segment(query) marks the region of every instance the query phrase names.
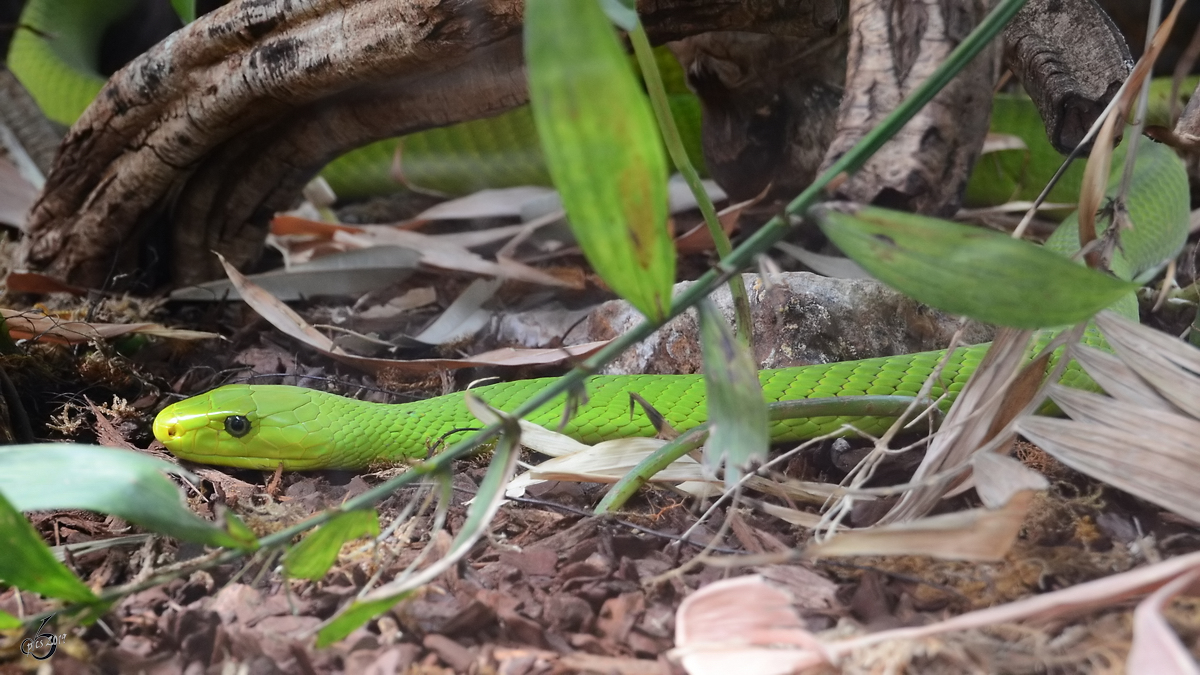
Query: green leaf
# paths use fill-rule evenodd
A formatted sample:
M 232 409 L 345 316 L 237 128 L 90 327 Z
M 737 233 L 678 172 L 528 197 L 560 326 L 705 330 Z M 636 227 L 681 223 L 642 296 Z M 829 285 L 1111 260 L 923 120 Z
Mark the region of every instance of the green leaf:
M 1038 246 L 996 232 L 922 216 L 878 208 L 868 207 L 846 212 L 829 208 L 813 210 L 824 233 L 848 256 L 881 281 L 919 301 L 939 309 L 994 324 L 1029 329 L 1067 325 L 1086 319 L 1134 290 L 1137 285 L 1102 274 Z
M 636 3 L 632 0 L 599 0 L 601 7 L 608 18 L 616 25 L 626 31 L 632 31 L 638 24 L 638 16 L 636 12 Z
M 0 630 L 5 630 L 19 628 L 22 624 L 21 620 L 14 616 L 3 611 L 0 611 Z
M 705 463 L 714 470 L 724 461 L 726 465 L 725 484 L 728 489 L 738 482 L 746 469 L 766 459 L 769 448 L 768 411 L 754 359 L 746 346 L 737 340 L 725 319 L 709 299 L 699 302 L 700 326 L 710 433 L 704 452 Z
M 298 544 L 290 549 L 284 557 L 283 564 L 289 575 L 315 581 L 321 579 L 334 563 L 343 544 L 366 535 L 378 535 L 380 531 L 377 514 L 373 509 L 343 512 L 339 514 L 310 534 Z
M 177 466 L 161 460 L 129 451 L 103 447 L 63 443 L 36 444 L 0 447 L 0 489 L 19 511 L 27 511 L 77 508 L 115 515 L 154 531 L 197 543 L 236 548 L 248 548 L 245 543 L 191 512 L 184 504 L 177 486 L 164 476 L 164 472 L 187 476 L 192 475 Z
M 195 20 L 196 14 L 195 0 L 171 0 L 171 4 L 177 14 L 185 25 Z
M 550 172 L 562 198 L 573 231 L 586 257 L 606 283 L 645 315 L 656 320 L 666 316 L 676 269 L 674 248 L 667 227 L 666 158 L 649 103 L 612 28 L 595 0 L 529 0 L 526 4 L 525 47 L 530 83 L 530 96 L 537 130 Z
M 394 596 L 368 601 L 355 601 L 346 607 L 317 633 L 316 647 L 324 648 L 346 637 L 357 628 L 376 616 L 388 610 L 398 602 L 411 595 L 411 591 Z
M 1031 99 L 1023 95 L 996 94 L 992 102 L 990 133 L 1018 136 L 1025 144 L 1025 149 L 1002 150 L 981 155 L 973 170 L 964 195 L 965 203 L 971 206 L 989 206 L 1005 203 L 1011 200 L 1033 200 L 1038 196 L 1065 158 L 1048 141 L 1042 119 Z M 1085 162 L 1078 161 L 1073 163 L 1049 194 L 1047 201 L 1054 203 L 1077 203 Z
M 53 554 L 31 525 L 5 496 L 4 489 L 0 487 L 0 550 L 5 551 L 0 557 L 0 580 L 19 589 L 34 592 L 49 598 L 57 598 L 80 603 L 92 603 L 98 600 L 88 587 L 61 563 L 56 560 Z M 8 614 L 0 618 L 0 624 L 7 623 Z

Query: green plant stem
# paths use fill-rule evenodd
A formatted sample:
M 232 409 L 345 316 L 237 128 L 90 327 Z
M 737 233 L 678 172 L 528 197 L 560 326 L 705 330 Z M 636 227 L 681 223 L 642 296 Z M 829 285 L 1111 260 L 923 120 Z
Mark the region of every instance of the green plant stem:
M 641 70 L 666 148 L 675 166 L 692 192 L 721 259 L 727 259 L 732 252 L 731 242 L 721 226 L 715 207 L 705 189 L 699 175 L 689 157 L 671 111 L 668 98 L 654 54 L 643 26 L 640 21 L 628 34 Z M 752 339 L 752 317 L 748 295 L 740 278 L 733 277 L 728 282 L 735 309 L 737 338 L 745 345 L 750 346 Z
M 784 216 L 775 217 L 733 251 L 718 268 L 705 273 L 675 299 L 666 315 L 658 322 L 647 320 L 616 338 L 591 357 L 528 400 L 511 413 L 515 417 L 523 417 L 541 408 L 566 392 L 580 388 L 588 376 L 711 292 L 729 275 L 751 262 L 754 256 L 766 250 L 782 237 L 789 227 L 786 218 L 806 213 L 829 183 L 837 176 L 857 170 L 996 36 L 1024 4 L 1026 0 L 1003 0 L 951 54 L 946 61 L 881 123 L 836 162 L 786 207 Z M 452 463 L 466 456 L 480 445 L 498 436 L 502 428 L 500 422 L 488 426 L 408 471 L 344 502 L 341 507 L 324 511 L 302 522 L 262 538 L 260 546 L 286 545 L 294 537 L 329 520 L 343 511 L 369 508 L 399 489 L 433 473 L 448 470 Z M 120 597 L 177 578 L 176 572 L 137 584 L 105 590 L 99 594 L 102 602 L 110 602 Z M 243 550 L 228 550 L 205 562 L 200 568 L 223 564 L 244 555 Z M 67 609 L 79 610 L 79 605 Z
M 770 420 L 777 420 L 824 416 L 901 417 L 913 404 L 913 397 L 896 395 L 864 395 L 774 402 L 768 405 Z M 644 485 L 650 481 L 652 477 L 689 452 L 701 446 L 707 437 L 708 425 L 704 424 L 689 430 L 657 450 L 640 462 L 628 473 L 612 486 L 594 510 L 594 515 L 604 515 L 620 509 Z
M 856 171 L 888 140 L 925 105 L 972 59 L 996 36 L 1024 4 L 1026 0 L 1003 0 L 952 53 L 938 69 L 874 129 L 838 160 L 786 207 L 784 216 L 776 216 L 734 250 L 720 266 L 703 274 L 674 300 L 666 316 L 658 322 L 647 320 L 616 338 L 584 362 L 532 397 L 511 413 L 515 417 L 524 417 L 546 405 L 567 392 L 581 388 L 587 377 L 713 291 L 726 275 L 735 273 L 741 266 L 749 264 L 757 254 L 768 249 L 786 233 L 788 226 L 786 218 L 807 212 L 830 182 L 841 174 Z M 488 426 L 407 472 L 346 501 L 341 508 L 349 510 L 371 506 L 400 488 L 417 480 L 426 474 L 448 469 L 451 464 L 498 435 L 501 428 L 498 423 Z M 304 524 L 291 527 L 264 538 L 263 545 L 284 542 L 308 528 L 320 524 L 324 519 L 314 518 Z

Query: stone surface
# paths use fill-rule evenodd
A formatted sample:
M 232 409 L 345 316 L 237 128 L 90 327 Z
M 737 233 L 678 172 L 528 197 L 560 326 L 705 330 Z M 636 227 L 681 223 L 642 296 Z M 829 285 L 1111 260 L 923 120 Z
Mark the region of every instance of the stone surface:
M 803 272 L 788 272 L 764 277 L 753 274 L 742 275 L 752 304 L 755 354 L 762 368 L 773 368 L 851 360 L 945 348 L 960 323 L 958 318 L 921 304 L 873 280 L 834 279 Z M 696 314 L 690 309 L 603 370 L 608 373 L 694 373 L 702 370 Z M 624 301 L 610 301 L 595 309 L 588 318 L 585 338 L 573 334 L 571 342 L 614 338 L 641 322 L 642 316 Z M 961 341 L 972 344 L 992 339 L 992 328 L 968 321 Z M 728 320 L 733 320 L 732 302 L 726 285 L 711 296 Z M 691 284 L 686 282 L 676 285 L 676 294 Z

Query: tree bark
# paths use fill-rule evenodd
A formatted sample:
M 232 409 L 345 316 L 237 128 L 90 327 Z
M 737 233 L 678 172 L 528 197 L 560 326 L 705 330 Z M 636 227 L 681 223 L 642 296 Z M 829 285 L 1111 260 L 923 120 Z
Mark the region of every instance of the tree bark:
M 957 211 L 968 175 L 981 149 L 988 128 L 992 87 L 998 75 L 1000 48 L 994 44 L 983 51 L 859 171 L 835 189 L 837 198 L 931 214 L 949 215 Z M 836 136 L 824 159 L 827 167 L 857 143 L 937 68 L 992 7 L 994 0 L 850 0 L 850 41 L 845 94 L 841 105 Z
M 1076 146 L 1130 73 L 1133 63 L 1123 37 L 1108 16 L 1091 0 L 1030 0 L 1005 30 L 1005 63 L 1021 80 L 1045 121 L 1049 140 L 1061 152 L 1067 153 Z
M 527 99 L 518 44 L 523 4 L 517 0 L 339 0 L 239 0 L 206 15 L 150 50 L 117 74 L 67 136 L 43 195 L 31 214 L 29 234 L 22 247 L 22 265 L 85 285 L 103 286 L 112 270 L 134 267 L 139 245 L 156 214 L 174 194 L 178 237 L 171 262 L 176 283 L 192 282 L 219 274 L 208 248 L 218 249 L 239 265 L 256 257 L 268 212 L 287 203 L 328 158 L 367 142 L 420 129 L 478 118 L 523 104 Z M 802 37 L 828 34 L 840 14 L 837 0 L 731 3 L 727 0 L 645 0 L 638 8 L 652 37 L 660 42 L 710 30 L 754 29 Z
M 495 114 L 527 101 L 520 44 L 522 1 L 508 0 L 237 0 L 197 20 L 144 54 L 115 75 L 65 139 L 43 194 L 32 212 L 18 265 L 85 286 L 106 286 L 111 274 L 138 268 L 140 247 L 164 210 L 173 219 L 170 267 L 176 283 L 190 283 L 220 275 L 211 249 L 243 266 L 257 257 L 270 213 L 290 206 L 303 185 L 329 159 L 349 149 L 378 139 Z M 820 75 L 806 69 L 791 81 L 786 67 L 767 70 L 759 83 L 715 79 L 717 92 L 742 110 L 724 118 L 743 124 L 756 118 L 744 102 L 765 102 L 783 111 L 783 152 L 773 147 L 776 131 L 748 126 L 729 135 L 756 152 L 729 152 L 715 163 L 728 183 L 767 152 L 774 167 L 747 182 L 746 191 L 769 180 L 792 191 L 808 181 L 819 158 L 841 153 L 899 101 L 978 21 L 990 0 L 855 0 L 853 52 L 833 148 L 824 150 L 831 131 L 839 48 L 835 35 L 846 16 L 844 0 L 640 0 L 639 11 L 653 40 L 663 42 L 717 31 L 743 34 L 727 44 L 751 44 L 751 59 L 788 62 L 779 54 L 831 44 Z M 991 50 L 960 78 L 859 176 L 842 186 L 846 196 L 936 213 L 950 210 L 985 132 L 987 103 L 997 50 Z M 720 127 L 720 105 L 700 87 L 708 127 Z M 722 38 L 707 36 L 710 58 Z M 1065 67 L 1086 69 L 1087 63 L 1067 60 Z M 745 33 L 773 36 L 766 41 Z

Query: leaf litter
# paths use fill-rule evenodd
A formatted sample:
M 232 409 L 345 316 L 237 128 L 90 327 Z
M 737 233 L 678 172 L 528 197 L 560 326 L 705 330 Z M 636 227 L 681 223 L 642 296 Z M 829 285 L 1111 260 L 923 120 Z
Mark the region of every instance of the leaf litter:
M 856 513 L 878 503 L 895 508 L 894 493 L 829 481 L 828 470 L 805 466 L 812 454 L 793 455 L 787 472 L 771 468 L 747 478 L 745 487 L 768 498 L 716 509 L 698 524 L 672 490 L 650 490 L 617 521 L 580 520 L 569 509 L 589 509 L 602 489 L 591 483 L 613 481 L 659 444 L 614 443 L 611 447 L 575 448 L 580 465 L 545 463 L 532 466 L 522 496 L 500 509 L 486 545 L 469 551 L 462 567 L 448 569 L 426 588 L 324 652 L 307 651 L 322 616 L 350 601 L 370 576 L 389 578 L 408 567 L 427 541 L 446 551 L 450 540 L 435 531 L 436 517 L 427 510 L 383 525 L 382 537 L 369 545 L 347 543 L 332 570 L 318 581 L 275 582 L 264 565 L 222 570 L 128 597 L 117 610 L 131 628 L 99 654 L 109 662 L 148 665 L 163 655 L 162 644 L 184 644 L 173 663 L 266 657 L 279 669 L 403 668 L 427 661 L 463 671 L 484 664 L 539 664 L 630 672 L 662 672 L 655 659 L 673 646 L 687 653 L 679 632 L 688 618 L 679 600 L 719 579 L 724 567 L 751 565 L 777 588 L 785 580 L 786 605 L 743 586 L 743 594 L 720 601 L 724 615 L 752 597 L 798 613 L 803 644 L 828 654 L 827 641 L 855 631 L 852 622 L 929 622 L 951 610 L 965 611 L 1128 569 L 1164 549 L 1181 531 L 1109 493 L 1102 499 L 1077 482 L 1040 484 L 1033 472 L 1000 456 L 940 451 L 929 503 L 952 511 L 914 520 L 898 518 L 911 532 L 861 528 L 872 520 Z M 286 477 L 278 491 L 264 490 L 258 477 L 205 469 L 209 482 L 221 492 L 192 500 L 203 514 L 222 501 L 247 509 L 249 526 L 265 532 L 367 489 L 365 478 Z M 1162 585 L 1146 611 L 1139 607 L 1136 641 L 1121 648 L 1131 659 L 1166 655 L 1178 661 L 1178 639 L 1164 627 L 1162 610 L 1187 584 Z M 940 649 L 953 651 L 954 642 L 933 631 L 935 638 L 899 632 L 892 644 L 910 645 L 881 654 L 866 639 L 841 655 L 843 666 L 871 658 L 918 664 L 931 638 Z M 261 304 L 281 330 L 341 358 L 348 352 L 266 293 Z M 723 481 L 687 458 L 663 477 L 685 493 L 715 495 Z M 117 568 L 172 551 L 160 540 L 142 552 L 92 553 L 81 559 L 85 569 Z M 465 359 L 427 359 L 413 370 L 429 376 L 466 364 L 522 363 L 528 355 L 517 350 L 512 360 L 490 355 Z M 460 523 L 483 469 L 476 464 L 454 479 L 456 496 L 445 518 Z M 823 553 L 818 546 L 853 544 L 852 536 L 867 535 L 848 567 L 823 558 L 795 566 L 797 558 Z M 856 499 L 845 524 L 833 527 L 810 507 L 852 495 Z M 289 348 L 275 348 L 276 374 L 296 379 L 325 377 L 319 370 L 301 373 Z M 717 546 L 705 559 L 713 564 L 672 576 L 671 570 L 709 544 Z M 1114 512 L 1138 528 L 1144 519 L 1153 532 L 1127 541 L 1109 517 Z M 994 437 L 996 421 L 966 416 L 971 438 Z M 382 377 L 385 361 L 348 354 L 347 363 Z M 992 567 L 932 562 L 928 556 L 1003 561 Z M 1087 644 L 1075 651 L 1028 653 L 1067 660 L 1092 658 Z M 1142 402 L 1168 413 L 1180 409 L 1163 393 Z M 969 496 L 945 500 L 947 490 L 974 486 L 981 506 Z M 1141 374 L 1128 388 L 1143 395 L 1154 389 Z M 840 534 L 813 545 L 811 530 L 818 527 Z M 39 521 L 48 539 L 68 520 Z M 1119 595 L 1101 595 L 1094 607 L 1108 608 Z M 999 630 L 986 621 L 963 635 Z M 1111 376 L 1120 381 L 1136 369 L 1128 364 Z M 758 646 L 774 660 L 779 642 Z M 1012 375 L 997 373 L 994 382 L 1011 385 Z M 0 608 L 12 609 L 13 596 L 0 596 Z M 567 510 L 558 513 L 539 504 L 548 500 Z M 709 526 L 728 517 L 729 530 Z M 978 397 L 987 403 L 997 396 L 984 390 Z M 701 659 L 716 664 L 716 656 L 703 651 Z M 728 622 L 721 637 L 734 638 Z M 1137 642 L 1147 633 L 1159 641 Z M 413 308 L 430 303 L 428 293 Z M 1042 560 L 1035 572 L 1028 560 Z

